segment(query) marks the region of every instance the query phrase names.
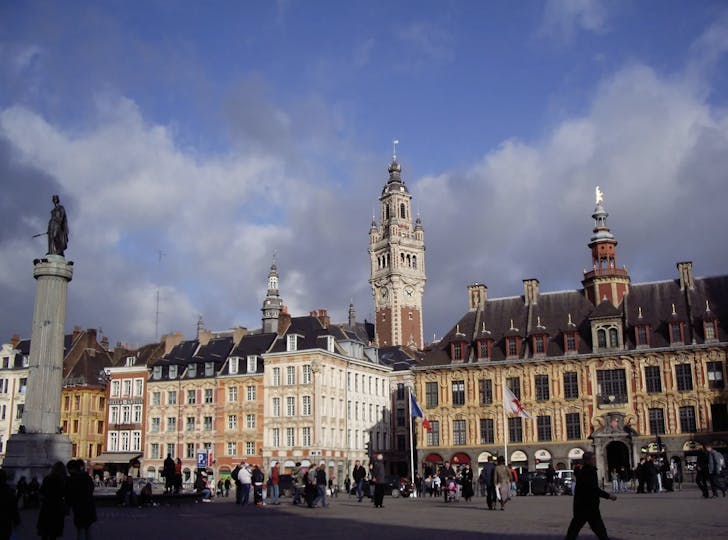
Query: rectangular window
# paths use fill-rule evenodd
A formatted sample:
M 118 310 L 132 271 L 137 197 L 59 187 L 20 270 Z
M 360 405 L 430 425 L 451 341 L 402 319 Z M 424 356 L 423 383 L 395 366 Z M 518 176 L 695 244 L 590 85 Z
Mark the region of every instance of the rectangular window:
M 168 373 L 170 379 L 176 379 L 177 377 L 178 367 L 175 365 L 169 366 Z
M 650 434 L 654 435 L 665 434 L 664 414 L 664 410 L 661 408 L 649 408 L 649 418 Z
M 214 401 L 214 394 L 213 389 L 209 388 L 208 389 L 204 389 L 204 403 L 208 404 L 212 404 Z
M 205 416 L 204 419 L 204 430 L 207 431 L 212 431 L 213 427 L 213 418 L 210 416 Z
M 280 429 L 275 427 L 272 431 L 272 446 L 275 447 L 280 447 Z
M 492 418 L 481 418 L 480 421 L 480 444 L 494 444 L 494 422 Z
M 535 381 L 536 401 L 548 401 L 550 398 L 550 393 L 549 380 L 548 375 L 535 375 Z
M 576 399 L 579 397 L 578 382 L 578 377 L 577 372 L 570 371 L 572 372 L 565 372 L 563 380 L 564 382 L 564 395 L 565 399 Z
M 396 413 L 396 425 L 399 427 L 404 427 L 405 425 L 405 409 L 403 408 L 397 408 Z
M 138 424 L 142 422 L 142 405 L 133 405 L 132 408 L 132 422 L 136 424 Z
M 306 364 L 302 366 L 302 384 L 310 384 L 311 382 L 311 365 Z
M 167 404 L 170 405 L 176 405 L 177 401 L 177 392 L 175 391 L 168 391 L 167 396 Z
M 517 341 L 515 337 L 509 337 L 511 338 L 506 338 L 507 344 L 507 355 L 510 357 L 517 356 L 518 352 L 517 347 Z
M 521 394 L 520 377 L 512 377 L 507 379 L 506 383 L 508 387 L 519 400 L 521 399 Z
M 111 383 L 111 397 L 120 397 L 121 388 L 120 381 L 118 380 L 113 380 Z
M 131 443 L 132 445 L 131 450 L 134 451 L 140 451 L 141 449 L 141 431 L 138 431 L 134 430 L 136 431 L 132 431 L 132 439 Z
M 597 370 L 597 392 L 600 403 L 627 403 L 628 401 L 625 369 L 612 369 L 610 370 Z
M 291 427 L 287 427 L 286 430 L 286 446 L 289 447 L 294 447 L 295 445 L 295 428 Z
M 156 433 L 160 431 L 161 421 L 162 420 L 158 417 L 155 417 L 151 418 L 151 432 L 152 432 Z
M 286 416 L 294 416 L 296 415 L 295 398 L 293 397 L 287 397 L 286 400 Z
M 405 398 L 405 388 L 404 384 L 398 382 L 397 386 L 397 390 L 396 399 L 399 400 L 404 400 Z
M 577 413 L 568 413 L 565 415 L 566 425 L 566 436 L 568 440 L 577 440 L 581 439 L 581 428 L 580 413 L 576 412 Z
M 693 390 L 692 373 L 690 364 L 677 364 L 675 367 L 676 372 L 677 391 L 689 391 Z
M 153 367 L 153 378 L 156 379 L 160 379 L 162 375 L 162 366 L 161 366 L 158 365 Z
M 682 324 L 679 322 L 673 322 L 669 324 L 671 344 L 683 343 L 682 330 Z
M 724 382 L 723 361 L 716 361 L 714 362 L 707 362 L 708 385 L 710 389 L 724 389 Z
M 17 404 L 16 407 L 16 420 L 22 420 L 22 418 L 24 411 L 24 404 Z
M 196 373 L 196 369 L 197 365 L 193 363 L 189 363 L 191 364 L 188 364 L 187 373 L 187 377 L 190 378 L 194 378 L 197 376 Z
M 196 423 L 195 421 L 195 417 L 186 417 L 185 424 L 185 431 L 188 432 L 194 432 Z
M 704 324 L 704 332 L 705 340 L 708 341 L 716 339 L 715 325 L 714 321 L 706 321 Z
M 464 381 L 452 381 L 452 400 L 454 406 L 461 406 L 465 404 L 465 388 Z
M 152 393 L 152 405 L 158 406 L 161 405 L 161 393 L 157 391 L 156 391 Z
M 127 405 L 125 405 L 121 407 L 121 409 L 122 414 L 121 423 L 125 424 L 129 424 L 131 421 L 131 407 Z
M 458 361 L 462 360 L 463 356 L 463 351 L 462 349 L 463 347 L 461 343 L 457 343 L 453 344 L 453 360 Z
M 80 410 L 81 406 L 81 396 L 74 396 L 74 409 L 76 410 Z
M 228 415 L 228 419 L 227 426 L 229 430 L 236 430 L 237 428 L 237 415 L 232 414 L 234 415 Z
M 305 447 L 310 447 L 311 445 L 311 428 L 309 427 L 303 427 L 302 430 L 302 446 Z
M 576 350 L 576 337 L 575 332 L 567 332 L 566 335 L 566 351 L 569 352 L 575 352 Z
M 127 431 L 122 431 L 120 434 L 120 445 L 119 449 L 123 452 L 129 451 L 129 432 Z
M 289 385 L 295 385 L 295 366 L 287 366 L 286 369 L 286 384 Z
M 258 358 L 256 355 L 248 355 L 247 358 L 247 363 L 246 370 L 248 374 L 256 373 L 257 370 Z
M 287 351 L 290 352 L 295 352 L 297 349 L 297 335 L 293 334 L 287 336 Z
M 246 417 L 246 427 L 249 429 L 254 429 L 256 426 L 256 415 L 254 414 L 247 414 Z
M 238 388 L 236 387 L 228 387 L 228 402 L 232 403 L 237 402 L 238 398 Z
M 272 385 L 275 386 L 280 386 L 280 368 L 275 366 L 272 370 Z
M 228 373 L 231 374 L 237 374 L 239 369 L 239 362 L 240 358 L 238 357 L 230 357 L 229 360 L 229 368 Z
M 236 442 L 228 441 L 226 447 L 226 455 L 229 456 L 235 456 L 237 453 L 237 444 Z
M 438 406 L 438 382 L 426 382 L 425 388 L 426 392 L 426 408 L 434 408 Z
M 135 378 L 134 381 L 134 391 L 133 395 L 136 397 L 141 397 L 143 394 L 143 379 L 141 378 Z
M 255 455 L 256 452 L 255 443 L 254 441 L 248 441 L 244 444 L 246 444 L 246 455 Z
M 151 443 L 150 448 L 151 459 L 159 459 L 160 457 L 160 450 L 159 443 Z
M 205 377 L 209 377 L 213 376 L 214 372 L 214 362 L 206 362 L 205 365 Z
M 552 441 L 552 429 L 551 416 L 537 416 L 537 435 L 539 441 Z
M 431 430 L 427 434 L 427 446 L 439 446 L 439 421 L 434 421 L 430 421 L 431 426 Z
M 255 401 L 257 398 L 257 394 L 256 387 L 254 386 L 247 386 L 246 391 L 246 395 L 247 401 Z
M 661 372 L 659 366 L 645 366 L 644 370 L 645 374 L 645 379 L 646 391 L 649 393 L 662 393 L 661 380 Z
M 462 419 L 453 421 L 453 445 L 466 445 L 466 420 Z
M 492 379 L 479 379 L 479 387 L 480 405 L 488 405 L 493 403 L 493 396 Z
M 480 359 L 488 359 L 490 356 L 489 351 L 488 340 L 479 340 L 478 343 L 478 354 Z
M 645 346 L 649 344 L 648 342 L 647 327 L 646 325 L 638 325 L 636 328 L 636 346 Z
M 173 460 L 176 456 L 176 445 L 173 443 L 169 443 L 166 446 L 167 450 L 167 454 L 169 454 Z
M 132 388 L 132 380 L 128 379 L 124 379 L 123 381 L 122 388 L 122 397 L 129 397 L 131 396 Z
M 194 459 L 195 457 L 195 444 L 193 443 L 187 443 L 185 446 L 185 457 L 189 459 Z
M 542 336 L 536 336 L 534 337 L 535 347 L 535 353 L 538 354 L 544 354 L 545 350 L 545 338 Z
M 196 402 L 196 390 L 188 390 L 187 393 L 187 404 L 195 404 Z
M 508 417 L 509 441 L 514 443 L 523 441 L 523 437 L 522 418 L 520 417 Z
M 177 428 L 176 417 L 168 417 L 167 420 L 167 432 L 176 432 Z
M 272 400 L 272 414 L 275 418 L 280 416 L 280 398 L 276 397 Z
M 117 451 L 118 449 L 118 432 L 110 432 L 109 435 L 109 450 L 112 451 Z
M 693 433 L 697 431 L 695 413 L 695 408 L 692 406 L 683 406 L 679 408 L 680 424 L 682 433 Z
M 120 410 L 119 406 L 114 405 L 110 407 L 110 422 L 111 424 L 115 424 L 119 423 L 119 410 Z
M 312 403 L 311 396 L 303 396 L 302 401 L 302 416 L 310 416 L 312 413 Z M 334 412 L 332 406 L 332 415 Z

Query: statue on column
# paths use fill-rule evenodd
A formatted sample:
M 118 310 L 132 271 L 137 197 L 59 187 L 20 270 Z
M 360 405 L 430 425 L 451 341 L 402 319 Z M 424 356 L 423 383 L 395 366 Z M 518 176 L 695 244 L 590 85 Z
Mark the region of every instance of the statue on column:
M 48 244 L 48 254 L 51 254 L 63 256 L 68 243 L 69 230 L 66 212 L 64 208 L 60 203 L 59 195 L 53 195 L 52 200 L 54 207 L 51 211 L 51 216 L 49 221 L 47 234 Z

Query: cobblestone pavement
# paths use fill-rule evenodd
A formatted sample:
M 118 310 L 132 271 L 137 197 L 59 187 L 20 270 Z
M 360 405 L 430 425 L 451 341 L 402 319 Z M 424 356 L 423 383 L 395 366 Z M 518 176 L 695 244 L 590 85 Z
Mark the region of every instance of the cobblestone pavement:
M 358 504 L 355 498 L 340 497 L 332 499 L 329 507 L 313 509 L 291 505 L 290 499 L 283 499 L 280 506 L 240 507 L 233 504 L 232 499 L 217 499 L 211 504 L 197 503 L 141 509 L 108 507 L 98 509 L 99 521 L 91 528 L 94 540 L 162 540 L 166 538 L 215 540 L 246 539 L 265 540 L 286 539 L 386 540 L 503 539 L 562 539 L 571 517 L 571 497 L 530 496 L 513 498 L 504 511 L 486 511 L 483 498 L 446 504 L 440 499 L 393 499 L 386 496 L 383 509 L 376 509 L 367 501 Z M 728 498 L 702 499 L 696 488 L 673 493 L 633 495 L 624 493 L 616 502 L 601 501 L 602 514 L 612 539 L 668 539 L 699 538 L 703 540 L 728 538 Z M 18 540 L 35 538 L 36 510 L 21 511 L 23 523 L 17 535 Z M 64 539 L 75 540 L 75 531 L 70 516 L 66 522 Z M 587 525 L 580 537 L 595 538 Z

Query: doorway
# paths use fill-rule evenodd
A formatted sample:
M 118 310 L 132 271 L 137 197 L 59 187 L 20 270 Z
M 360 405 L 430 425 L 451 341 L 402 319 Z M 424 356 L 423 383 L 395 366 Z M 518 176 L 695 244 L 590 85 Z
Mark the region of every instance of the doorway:
M 607 445 L 606 450 L 607 464 L 609 479 L 613 471 L 631 471 L 631 466 L 629 456 L 629 450 L 626 444 L 620 441 L 612 441 Z

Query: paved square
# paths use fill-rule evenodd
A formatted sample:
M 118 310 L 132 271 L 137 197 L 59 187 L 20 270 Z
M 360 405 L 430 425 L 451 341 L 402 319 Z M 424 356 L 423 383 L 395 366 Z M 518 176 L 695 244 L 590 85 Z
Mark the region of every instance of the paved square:
M 291 505 L 290 499 L 284 499 L 280 506 L 240 507 L 233 504 L 231 499 L 219 499 L 210 504 L 163 505 L 155 508 L 98 508 L 99 520 L 92 528 L 92 538 L 104 540 L 208 539 L 212 540 L 251 539 L 260 540 L 283 539 L 389 540 L 498 539 L 562 539 L 571 517 L 572 497 L 531 496 L 514 498 L 504 511 L 486 511 L 484 498 L 475 497 L 469 504 L 462 501 L 446 504 L 440 499 L 385 499 L 384 508 L 376 509 L 367 501 L 358 504 L 355 498 L 340 497 L 332 499 L 329 508 L 310 509 Z M 728 498 L 702 499 L 697 489 L 689 488 L 681 492 L 643 495 L 624 494 L 615 502 L 603 501 L 601 508 L 611 539 L 670 539 L 699 538 L 704 540 L 728 537 Z M 20 513 L 24 522 L 18 534 L 19 539 L 37 538 L 34 530 L 38 511 L 29 510 Z M 75 530 L 69 516 L 63 539 L 75 540 Z M 586 525 L 580 538 L 595 538 Z

